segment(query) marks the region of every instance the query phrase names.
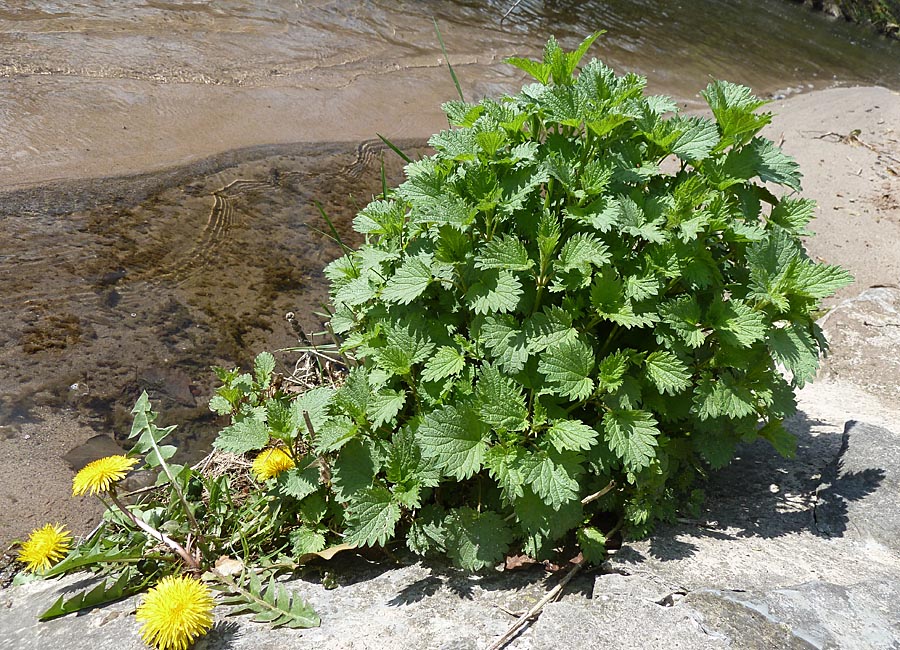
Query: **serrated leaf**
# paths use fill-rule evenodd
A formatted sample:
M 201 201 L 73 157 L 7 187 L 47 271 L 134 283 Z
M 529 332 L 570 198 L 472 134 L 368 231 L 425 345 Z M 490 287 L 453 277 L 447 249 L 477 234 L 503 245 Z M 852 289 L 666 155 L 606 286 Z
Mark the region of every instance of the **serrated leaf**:
M 782 328 L 774 328 L 768 332 L 766 343 L 774 359 L 790 371 L 797 386 L 802 387 L 806 381 L 814 377 L 819 365 L 819 349 L 810 333 L 800 326 L 793 325 Z
M 624 283 L 611 272 L 596 275 L 591 286 L 591 306 L 598 315 L 617 324 L 629 329 L 633 327 L 645 327 L 651 325 L 658 320 L 657 314 L 650 313 L 636 312 L 633 303 L 625 296 Z
M 700 161 L 706 158 L 719 141 L 719 134 L 716 124 L 707 119 L 696 117 L 689 117 L 685 118 L 680 116 L 672 119 L 672 125 L 678 134 L 671 148 L 672 152 L 684 161 L 691 162 Z
M 593 268 L 600 268 L 609 263 L 611 259 L 608 247 L 595 236 L 585 233 L 581 233 L 573 236 L 564 243 L 555 267 L 559 271 L 565 272 L 570 271 L 577 271 L 587 276 L 591 274 Z
M 503 491 L 505 498 L 510 501 L 522 496 L 525 479 L 522 472 L 525 453 L 521 447 L 510 447 L 499 445 L 495 445 L 488 450 L 484 462 L 491 475 L 497 482 Z
M 697 383 L 694 393 L 694 405 L 701 420 L 722 417 L 738 419 L 756 413 L 756 400 L 748 387 L 743 385 L 728 372 L 723 372 L 714 380 L 709 376 L 705 376 Z
M 550 66 L 543 63 L 525 58 L 517 57 L 511 57 L 504 60 L 504 62 L 522 70 L 533 77 L 542 84 L 546 84 L 550 76 Z
M 555 393 L 576 401 L 585 399 L 590 396 L 594 388 L 594 383 L 591 376 L 595 363 L 593 351 L 581 338 L 560 343 L 549 348 L 539 361 L 538 368 L 539 372 L 545 376 L 553 388 Z
M 604 562 L 607 556 L 606 547 L 607 539 L 600 530 L 594 527 L 583 527 L 576 532 L 577 540 L 582 553 L 583 558 L 589 563 L 598 566 Z
M 422 373 L 422 379 L 425 381 L 437 381 L 452 376 L 458 375 L 465 365 L 465 357 L 458 349 L 448 346 L 441 346 L 432 358 L 427 361 Z
M 356 496 L 348 506 L 348 527 L 345 537 L 345 541 L 356 546 L 366 546 L 383 545 L 393 536 L 395 527 L 401 516 L 401 509 L 393 500 L 391 493 L 383 487 L 377 486 L 366 490 Z
M 691 386 L 691 376 L 690 372 L 683 362 L 670 351 L 658 350 L 649 354 L 645 360 L 645 370 L 648 378 L 660 392 L 674 395 L 683 391 Z
M 305 456 L 296 467 L 279 473 L 277 477 L 278 488 L 281 493 L 298 499 L 303 499 L 318 490 L 320 482 L 320 471 L 318 466 L 309 466 L 313 459 Z
M 526 321 L 524 331 L 524 341 L 528 354 L 536 354 L 553 345 L 577 338 L 578 332 L 572 326 L 572 315 L 559 307 L 553 306 L 535 314 Z
M 319 454 L 323 454 L 337 451 L 358 433 L 358 427 L 351 419 L 344 416 L 335 416 L 324 421 L 321 425 L 316 428 L 316 437 L 314 443 L 315 451 Z
M 276 365 L 276 361 L 273 355 L 268 352 L 262 352 L 254 359 L 254 374 L 256 382 L 261 388 L 267 388 L 271 381 L 271 376 L 275 369 Z
M 503 270 L 499 271 L 495 270 L 481 274 L 479 280 L 474 283 L 465 294 L 465 300 L 476 314 L 487 314 L 493 312 L 509 312 L 514 311 L 522 294 L 522 287 L 520 282 L 511 272 Z
M 599 434 L 597 430 L 576 419 L 568 420 L 555 420 L 546 435 L 549 441 L 559 452 L 570 451 L 588 450 L 594 445 Z
M 709 317 L 720 338 L 724 342 L 737 347 L 750 347 L 755 342 L 763 339 L 768 329 L 763 315 L 742 301 L 737 299 L 725 301 L 718 301 L 710 307 Z
M 425 487 L 435 487 L 439 482 L 440 474 L 431 462 L 423 460 L 421 450 L 416 441 L 415 436 L 408 427 L 403 427 L 394 434 L 386 470 L 386 477 L 394 485 L 414 483 L 418 486 Z
M 334 295 L 335 303 L 349 307 L 356 307 L 365 303 L 375 298 L 376 294 L 375 288 L 368 277 L 357 277 L 344 284 Z
M 419 555 L 425 555 L 432 551 L 445 551 L 444 543 L 445 531 L 444 527 L 445 511 L 439 506 L 430 503 L 419 510 L 416 517 L 411 524 L 407 536 L 407 546 L 413 552 Z
M 661 243 L 666 240 L 666 236 L 660 228 L 661 222 L 655 219 L 648 219 L 644 210 L 633 200 L 629 197 L 619 197 L 619 212 L 617 223 L 622 231 L 650 242 Z
M 514 374 L 522 370 L 526 364 L 529 354 L 529 336 L 519 328 L 518 321 L 511 315 L 502 314 L 486 316 L 481 323 L 480 332 L 480 338 L 484 345 L 494 358 L 497 364 L 507 373 Z
M 678 298 L 668 301 L 661 306 L 660 311 L 663 321 L 673 329 L 678 337 L 687 345 L 692 348 L 697 348 L 702 345 L 707 335 L 701 323 L 701 309 L 694 296 L 679 296 Z
M 302 556 L 307 554 L 321 552 L 326 546 L 326 538 L 321 530 L 307 526 L 302 526 L 290 533 L 289 538 L 292 545 L 292 551 L 294 556 Z
M 456 566 L 468 571 L 476 571 L 495 564 L 502 560 L 513 539 L 513 535 L 503 518 L 499 515 L 489 510 L 478 512 L 470 508 L 464 507 L 452 511 L 445 520 L 445 541 L 447 554 Z
M 794 276 L 791 293 L 818 299 L 829 297 L 837 291 L 853 282 L 853 276 L 847 271 L 839 266 L 815 263 L 805 260 L 803 264 L 799 264 Z
M 580 499 L 575 499 L 564 502 L 559 508 L 554 508 L 548 504 L 532 490 L 530 486 L 525 485 L 522 496 L 516 500 L 514 507 L 515 513 L 523 530 L 530 534 L 537 534 L 549 541 L 553 541 L 562 537 L 572 528 L 582 523 L 584 516 L 583 507 Z
M 269 432 L 266 423 L 255 417 L 249 417 L 227 427 L 221 431 L 213 444 L 215 448 L 235 454 L 242 454 L 252 451 L 261 449 L 269 442 Z
M 787 431 L 780 420 L 773 420 L 765 424 L 759 431 L 759 435 L 763 438 L 766 439 L 781 456 L 785 458 L 793 458 L 796 454 L 798 442 L 796 436 Z
M 406 259 L 388 281 L 382 291 L 381 297 L 388 302 L 403 304 L 409 304 L 422 294 L 431 282 L 433 278 L 431 270 L 432 256 L 427 254 L 419 254 Z
M 78 592 L 73 595 L 67 594 L 62 595 L 46 610 L 38 616 L 38 621 L 45 622 L 72 613 L 110 603 L 139 592 L 152 580 L 153 576 L 136 575 L 134 570 L 130 567 L 126 566 L 115 580 L 105 579 L 92 587 Z
M 492 239 L 477 252 L 475 263 L 477 269 L 498 269 L 512 271 L 527 271 L 533 267 L 534 261 L 529 258 L 527 251 L 520 240 L 510 235 L 504 235 Z
M 372 426 L 376 428 L 393 420 L 402 409 L 406 401 L 406 392 L 398 390 L 383 389 L 371 397 L 368 409 L 368 414 L 371 419 Z
M 308 414 L 310 421 L 316 432 L 322 427 L 328 418 L 328 409 L 334 394 L 334 389 L 323 387 L 316 387 L 301 394 L 292 402 L 290 408 L 292 421 L 295 427 L 300 428 L 309 435 L 314 434 L 307 429 L 304 412 Z
M 320 620 L 313 609 L 296 594 L 291 592 L 283 585 L 275 581 L 273 576 L 264 588 L 255 573 L 251 571 L 245 587 L 243 576 L 237 580 L 220 576 L 234 594 L 223 598 L 223 604 L 234 606 L 227 614 L 253 613 L 253 621 L 269 623 L 272 627 L 308 628 L 320 626 Z
M 598 386 L 601 390 L 612 393 L 618 390 L 623 384 L 623 380 L 629 364 L 628 354 L 624 351 L 618 351 L 605 357 L 600 363 L 598 369 Z
M 736 183 L 743 182 L 758 176 L 763 182 L 771 182 L 784 185 L 796 191 L 801 189 L 800 181 L 802 176 L 799 171 L 799 167 L 795 160 L 786 154 L 772 142 L 764 138 L 755 138 L 742 147 L 731 150 L 722 162 L 710 170 L 716 178 L 719 189 L 725 189 Z
M 354 439 L 343 446 L 338 457 L 334 462 L 331 469 L 332 475 L 332 485 L 335 496 L 340 502 L 346 502 L 355 494 L 371 486 L 378 468 L 372 448 L 367 441 Z
M 793 197 L 783 197 L 772 209 L 768 218 L 769 222 L 775 224 L 793 234 L 800 236 L 805 236 L 813 234 L 805 228 L 809 222 L 813 218 L 816 205 L 815 201 L 808 199 Z
M 487 437 L 488 431 L 485 425 L 469 408 L 446 405 L 428 413 L 424 418 L 416 433 L 423 455 L 434 459 L 438 467 L 448 475 L 460 480 L 467 479 L 480 469 L 487 449 Z
M 655 457 L 656 437 L 660 433 L 657 427 L 657 421 L 649 412 L 637 410 L 615 410 L 607 412 L 604 416 L 603 422 L 610 448 L 630 471 L 637 472 L 649 465 Z
M 457 160 L 473 160 L 477 155 L 479 150 L 474 131 L 469 128 L 459 128 L 451 130 L 446 130 L 434 135 L 429 139 L 428 144 L 441 154 L 441 157 Z
M 525 399 L 520 385 L 509 377 L 502 374 L 499 369 L 492 365 L 482 366 L 475 389 L 475 396 L 479 418 L 485 423 L 496 430 L 518 431 L 524 429 L 527 425 L 526 417 L 528 413 L 525 403 Z
M 771 120 L 771 116 L 767 114 L 757 115 L 753 112 L 767 102 L 754 96 L 750 88 L 725 81 L 714 81 L 700 94 L 705 98 L 715 117 L 727 144 L 739 142 L 747 139 L 759 131 Z
M 554 454 L 538 453 L 524 459 L 522 473 L 527 485 L 548 505 L 557 510 L 565 503 L 573 500 L 577 501 L 580 487 L 576 477 L 583 471 L 578 462 L 578 457 L 573 454 Z

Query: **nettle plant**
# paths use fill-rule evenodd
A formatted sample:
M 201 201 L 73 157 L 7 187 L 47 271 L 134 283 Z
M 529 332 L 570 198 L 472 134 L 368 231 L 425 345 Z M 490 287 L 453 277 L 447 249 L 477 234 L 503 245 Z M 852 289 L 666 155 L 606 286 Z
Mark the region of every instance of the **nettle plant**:
M 443 552 L 466 569 L 494 564 L 513 544 L 534 557 L 547 557 L 574 531 L 587 558 L 602 558 L 605 532 L 618 520 L 630 534 L 645 535 L 655 520 L 672 517 L 680 504 L 702 496 L 694 487 L 697 476 L 730 462 L 737 444 L 765 437 L 781 455 L 792 455 L 795 443 L 781 422 L 795 411 L 794 389 L 813 377 L 826 343 L 813 318 L 821 300 L 853 280 L 843 268 L 810 261 L 799 240 L 814 212 L 814 201 L 797 197 L 801 179 L 797 164 L 758 132 L 772 119 L 748 88 L 717 80 L 701 92 L 716 119 L 682 115 L 670 98 L 644 95 L 645 79 L 632 73 L 621 77 L 595 59 L 574 73 L 596 34 L 568 54 L 551 38 L 540 61 L 508 59 L 537 80 L 517 95 L 472 104 L 456 100 L 443 105 L 451 127 L 428 140 L 436 154 L 407 164 L 405 182 L 362 210 L 352 223 L 366 243 L 327 266 L 334 306 L 331 326 L 353 363 L 345 385 L 331 395 L 316 433 L 316 451 L 331 455 L 331 484 L 335 498 L 346 505 L 347 540 L 361 546 L 403 537 L 415 553 Z M 779 198 L 778 185 L 792 192 Z

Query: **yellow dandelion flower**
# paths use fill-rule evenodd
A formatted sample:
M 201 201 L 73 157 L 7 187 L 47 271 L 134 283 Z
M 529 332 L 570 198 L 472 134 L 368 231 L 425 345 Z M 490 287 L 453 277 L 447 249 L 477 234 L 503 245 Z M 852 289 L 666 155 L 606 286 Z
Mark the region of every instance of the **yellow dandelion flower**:
M 212 613 L 214 602 L 210 590 L 204 583 L 190 576 L 167 576 L 148 592 L 141 605 L 137 608 L 136 619 L 143 624 L 141 628 L 141 635 L 145 642 L 161 650 L 186 650 L 199 637 L 207 633 L 213 623 Z
M 263 451 L 257 456 L 253 462 L 251 470 L 254 475 L 260 482 L 276 476 L 283 471 L 291 469 L 295 467 L 295 462 L 282 448 L 271 448 Z
M 72 539 L 71 535 L 62 524 L 48 524 L 32 532 L 28 540 L 22 543 L 18 556 L 19 561 L 24 562 L 30 572 L 45 571 L 50 568 L 65 556 L 69 551 Z
M 134 458 L 129 458 L 123 455 L 115 455 L 95 460 L 87 465 L 77 473 L 73 480 L 73 495 L 94 494 L 108 491 L 112 485 L 125 477 L 127 473 L 138 461 Z

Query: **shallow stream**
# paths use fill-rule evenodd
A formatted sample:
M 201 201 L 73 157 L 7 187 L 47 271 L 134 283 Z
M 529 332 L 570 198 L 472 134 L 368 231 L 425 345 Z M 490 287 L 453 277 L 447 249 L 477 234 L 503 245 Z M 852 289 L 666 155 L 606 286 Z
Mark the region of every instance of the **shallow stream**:
M 436 17 L 468 98 L 515 90 L 524 79 L 501 61 L 507 55 L 537 55 L 549 33 L 570 47 L 596 28 L 609 31 L 590 52 L 619 70 L 647 74 L 653 91 L 670 93 L 688 106 L 698 106 L 697 92 L 712 76 L 749 84 L 761 95 L 780 95 L 840 84 L 900 86 L 900 44 L 779 0 L 488 1 L 250 2 L 235 0 L 205 2 L 93 0 L 79 3 L 9 1 L 0 6 L 0 214 L 0 437 L 12 438 L 44 409 L 59 409 L 104 434 L 125 435 L 131 405 L 141 390 L 148 389 L 165 422 L 180 422 L 183 441 L 200 453 L 216 426 L 205 407 L 213 385 L 209 365 L 246 364 L 259 350 L 283 348 L 297 343 L 283 315 L 293 310 L 307 331 L 318 330 L 325 292 L 321 269 L 338 251 L 318 230 L 324 227 L 313 202 L 320 201 L 345 232 L 353 215 L 380 188 L 379 167 L 383 157 L 391 180 L 400 179 L 400 161 L 381 146 L 375 134 L 384 133 L 415 153 L 426 135 L 445 126 L 437 107 L 455 94 L 430 19 Z M 291 354 L 282 353 L 283 371 L 290 368 Z

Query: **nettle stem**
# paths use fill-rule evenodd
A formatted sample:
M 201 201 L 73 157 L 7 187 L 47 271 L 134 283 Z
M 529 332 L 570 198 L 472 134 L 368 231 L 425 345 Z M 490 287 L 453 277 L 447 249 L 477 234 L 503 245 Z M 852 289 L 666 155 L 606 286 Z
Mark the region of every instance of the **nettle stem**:
M 117 497 L 113 488 L 109 493 L 110 501 L 136 526 L 158 541 L 168 546 L 178 554 L 192 570 L 200 571 L 200 565 L 197 559 L 185 550 L 183 546 L 163 533 L 157 530 L 131 512 Z

